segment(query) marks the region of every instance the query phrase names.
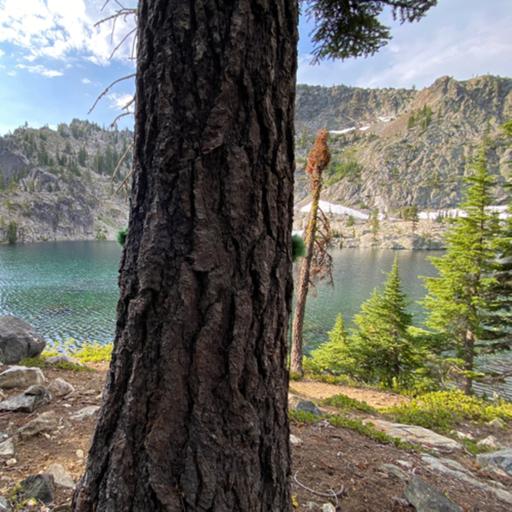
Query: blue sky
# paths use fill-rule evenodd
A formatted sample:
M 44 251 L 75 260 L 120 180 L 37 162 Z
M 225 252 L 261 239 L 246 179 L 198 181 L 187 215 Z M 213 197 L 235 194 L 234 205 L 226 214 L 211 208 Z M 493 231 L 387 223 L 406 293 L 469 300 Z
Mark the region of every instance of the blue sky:
M 114 79 L 132 73 L 134 68 L 129 41 L 109 60 L 112 50 L 123 36 L 131 30 L 134 21 L 130 18 L 118 20 L 112 41 L 112 25 L 107 23 L 95 28 L 94 23 L 110 12 L 100 10 L 106 0 L 0 0 L 0 135 L 28 121 L 30 126 L 55 125 L 60 122 L 68 122 L 74 117 L 87 118 L 107 127 L 129 99 L 134 85 L 131 81 L 121 83 L 108 94 L 91 114 L 86 114 L 97 95 Z M 312 45 L 308 37 L 312 29 L 311 22 L 302 17 L 300 24 L 300 33 L 298 82 L 322 85 L 344 84 L 365 87 L 425 87 L 444 74 L 463 80 L 486 73 L 512 77 L 512 0 L 439 0 L 437 7 L 433 8 L 420 23 L 399 25 L 387 14 L 383 17 L 392 26 L 393 40 L 375 56 L 341 62 L 326 61 L 316 65 L 311 64 Z M 135 0 L 125 0 L 124 5 L 133 5 Z M 124 120 L 121 125 L 130 125 L 132 121 Z M 111 0 L 109 6 L 115 6 L 115 0 Z

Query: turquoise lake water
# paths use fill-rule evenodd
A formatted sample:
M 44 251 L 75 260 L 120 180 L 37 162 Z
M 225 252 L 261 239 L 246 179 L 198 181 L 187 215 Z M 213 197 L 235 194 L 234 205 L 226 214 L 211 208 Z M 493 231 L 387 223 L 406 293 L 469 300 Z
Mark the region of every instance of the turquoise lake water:
M 112 340 L 115 326 L 115 313 L 118 294 L 117 278 L 121 249 L 115 242 L 63 242 L 32 244 L 13 246 L 0 246 L 0 314 L 12 314 L 24 319 L 32 325 L 48 340 L 65 340 L 69 338 L 107 342 Z M 421 308 L 415 301 L 424 295 L 424 289 L 418 275 L 434 275 L 434 270 L 427 258 L 435 253 L 427 251 L 406 251 L 345 249 L 334 253 L 334 288 L 322 283 L 308 296 L 305 332 L 306 343 L 311 346 L 324 340 L 338 313 L 342 312 L 348 321 L 375 287 L 383 283 L 385 272 L 390 270 L 394 256 L 398 256 L 403 285 L 411 300 L 411 311 L 417 313 L 418 322 L 422 319 Z

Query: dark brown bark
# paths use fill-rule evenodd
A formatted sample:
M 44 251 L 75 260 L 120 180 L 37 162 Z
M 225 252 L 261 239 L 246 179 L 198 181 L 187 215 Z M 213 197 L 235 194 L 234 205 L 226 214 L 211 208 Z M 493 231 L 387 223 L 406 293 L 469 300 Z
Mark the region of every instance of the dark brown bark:
M 316 169 L 311 177 L 312 187 L 312 201 L 305 234 L 306 254 L 301 263 L 296 290 L 295 308 L 293 318 L 291 347 L 290 354 L 290 370 L 293 375 L 303 377 L 303 329 L 307 296 L 309 287 L 317 226 L 317 222 L 321 189 L 321 173 Z
M 139 8 L 139 35 L 134 179 L 129 230 L 122 262 L 116 340 L 105 396 L 84 476 L 74 496 L 73 511 L 151 512 L 166 511 L 285 511 L 290 509 L 286 352 L 287 327 L 291 298 L 291 230 L 293 199 L 293 127 L 297 29 L 297 6 L 295 0 L 141 0 Z
M 467 372 L 474 372 L 475 339 L 475 334 L 469 329 L 465 332 L 464 347 L 464 370 Z M 464 393 L 468 395 L 472 394 L 473 382 L 473 378 L 469 375 L 464 375 Z

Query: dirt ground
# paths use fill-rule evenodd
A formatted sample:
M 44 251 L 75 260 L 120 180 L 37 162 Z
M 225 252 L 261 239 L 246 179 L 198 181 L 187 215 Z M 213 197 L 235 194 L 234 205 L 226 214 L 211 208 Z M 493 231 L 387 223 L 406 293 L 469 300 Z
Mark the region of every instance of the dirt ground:
M 434 485 L 462 507 L 465 512 L 510 512 L 510 507 L 495 498 L 459 482 L 429 473 L 424 469 L 419 454 L 380 444 L 350 430 L 332 427 L 325 421 L 310 425 L 291 424 L 291 432 L 303 442 L 292 448 L 292 491 L 297 511 L 320 511 L 322 504 L 330 502 L 343 512 L 392 512 L 413 511 L 404 498 L 405 481 L 387 472 L 381 465 L 391 463 L 404 468 L 404 472 L 417 474 Z M 99 405 L 106 372 L 105 366 L 97 366 L 94 371 L 80 372 L 52 369 L 43 369 L 48 380 L 60 377 L 71 383 L 77 389 L 71 396 L 55 399 L 32 414 L 14 413 L 0 413 L 0 432 L 12 433 L 42 412 L 53 410 L 61 418 L 59 429 L 52 435 L 33 437 L 16 443 L 16 463 L 8 466 L 5 459 L 0 459 L 0 495 L 6 496 L 17 483 L 29 475 L 44 472 L 51 463 L 61 463 L 77 481 L 82 473 L 96 417 L 75 421 L 69 419 L 71 414 L 88 405 Z M 400 401 L 402 397 L 374 391 L 343 388 L 342 392 L 377 407 Z M 291 384 L 296 392 L 318 398 L 341 392 L 339 387 L 319 383 L 305 387 L 295 382 Z M 55 506 L 49 510 L 66 510 L 73 491 L 57 488 Z M 332 497 L 332 491 L 338 492 L 342 487 L 345 491 L 337 498 Z

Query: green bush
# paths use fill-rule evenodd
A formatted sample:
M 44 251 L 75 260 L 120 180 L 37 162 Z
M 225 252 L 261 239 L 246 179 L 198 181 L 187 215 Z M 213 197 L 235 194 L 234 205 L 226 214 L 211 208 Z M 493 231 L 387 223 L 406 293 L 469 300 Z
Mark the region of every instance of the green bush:
M 383 412 L 398 422 L 417 425 L 432 429 L 446 432 L 458 424 L 469 421 L 482 422 L 490 421 L 496 418 L 500 418 L 506 421 L 512 421 L 512 403 L 505 401 L 493 403 L 477 397 L 465 395 L 462 391 L 441 391 L 428 393 L 417 398 L 406 404 L 388 408 Z
M 323 404 L 331 406 L 341 410 L 355 410 L 364 412 L 369 413 L 374 413 L 377 411 L 365 402 L 353 399 L 343 394 L 338 394 L 323 400 Z
M 18 237 L 18 227 L 16 222 L 15 221 L 11 221 L 8 225 L 7 230 L 7 239 L 8 243 L 12 245 L 16 244 Z

